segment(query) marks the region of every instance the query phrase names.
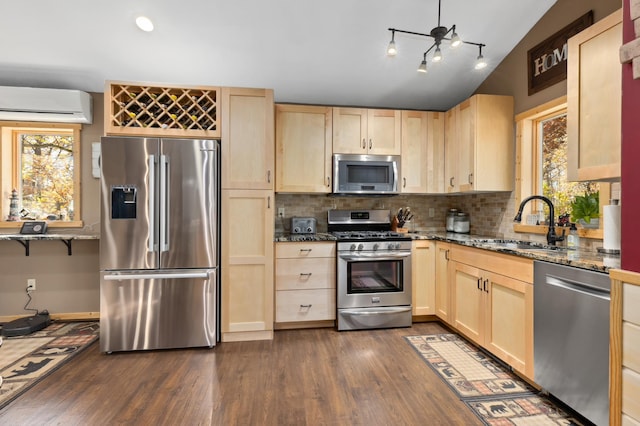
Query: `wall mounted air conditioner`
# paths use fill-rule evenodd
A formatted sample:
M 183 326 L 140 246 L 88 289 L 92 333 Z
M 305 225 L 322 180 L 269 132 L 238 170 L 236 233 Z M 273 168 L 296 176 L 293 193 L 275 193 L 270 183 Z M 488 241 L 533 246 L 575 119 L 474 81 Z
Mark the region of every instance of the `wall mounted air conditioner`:
M 88 93 L 76 90 L 18 87 L 0 86 L 0 120 L 11 121 L 53 122 L 66 123 L 92 123 L 92 107 L 91 98 Z

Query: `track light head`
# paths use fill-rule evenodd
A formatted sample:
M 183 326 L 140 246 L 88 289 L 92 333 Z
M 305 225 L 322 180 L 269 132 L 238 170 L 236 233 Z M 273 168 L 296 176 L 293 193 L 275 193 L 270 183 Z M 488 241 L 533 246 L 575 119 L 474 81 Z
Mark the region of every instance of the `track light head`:
M 395 35 L 395 31 L 392 31 L 392 38 L 388 46 L 387 51 L 387 55 L 390 56 L 395 56 L 397 53 L 397 51 L 394 39 Z

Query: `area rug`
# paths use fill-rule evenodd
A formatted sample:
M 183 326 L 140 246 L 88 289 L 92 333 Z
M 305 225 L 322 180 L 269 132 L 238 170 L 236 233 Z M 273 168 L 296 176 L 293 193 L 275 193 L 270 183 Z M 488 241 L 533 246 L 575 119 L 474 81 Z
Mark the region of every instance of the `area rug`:
M 3 337 L 3 343 L 0 349 L 0 375 L 2 379 L 0 390 L 0 409 L 67 362 L 98 339 L 99 329 L 99 322 L 56 322 L 40 331 L 25 336 L 9 337 Z
M 437 373 L 484 424 L 494 426 L 523 425 L 585 425 L 586 422 L 560 408 L 546 397 L 539 395 L 537 391 L 515 375 L 493 358 L 455 334 L 435 334 L 420 336 L 405 336 L 407 340 L 431 369 Z

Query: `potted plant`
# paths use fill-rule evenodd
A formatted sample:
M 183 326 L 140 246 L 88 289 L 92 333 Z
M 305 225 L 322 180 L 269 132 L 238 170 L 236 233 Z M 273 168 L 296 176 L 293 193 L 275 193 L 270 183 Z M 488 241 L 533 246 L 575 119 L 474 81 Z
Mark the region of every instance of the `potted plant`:
M 599 191 L 594 192 L 585 192 L 583 196 L 575 196 L 575 197 L 571 204 L 571 221 L 580 224 L 586 228 L 599 228 Z

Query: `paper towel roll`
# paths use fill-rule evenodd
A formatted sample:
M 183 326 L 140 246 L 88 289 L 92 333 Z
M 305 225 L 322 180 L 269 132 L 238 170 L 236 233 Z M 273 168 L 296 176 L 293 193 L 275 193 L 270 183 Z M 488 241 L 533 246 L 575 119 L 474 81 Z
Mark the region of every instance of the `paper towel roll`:
M 620 250 L 620 244 L 621 228 L 620 224 L 621 220 L 621 205 L 603 205 L 604 226 L 603 230 L 604 234 L 603 243 L 603 248 L 606 250 Z

